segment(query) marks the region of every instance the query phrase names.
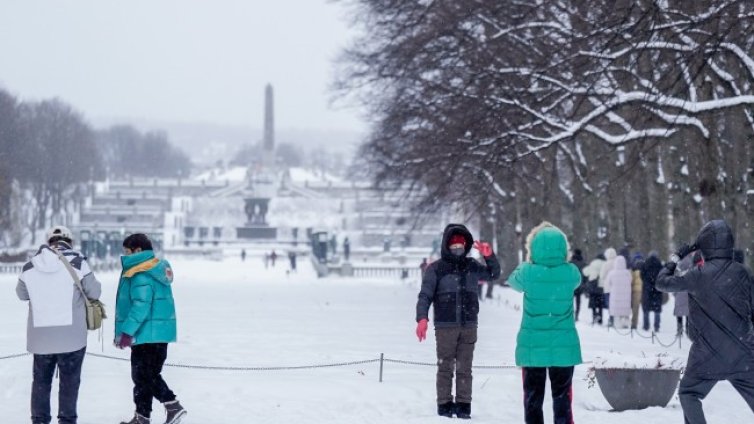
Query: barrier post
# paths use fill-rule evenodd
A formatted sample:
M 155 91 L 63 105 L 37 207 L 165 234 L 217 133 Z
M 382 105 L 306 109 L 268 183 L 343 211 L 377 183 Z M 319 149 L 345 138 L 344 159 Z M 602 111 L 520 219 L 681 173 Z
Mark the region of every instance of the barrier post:
M 383 382 L 383 378 L 384 360 L 384 353 L 381 353 L 380 356 L 379 378 L 379 382 L 381 383 Z

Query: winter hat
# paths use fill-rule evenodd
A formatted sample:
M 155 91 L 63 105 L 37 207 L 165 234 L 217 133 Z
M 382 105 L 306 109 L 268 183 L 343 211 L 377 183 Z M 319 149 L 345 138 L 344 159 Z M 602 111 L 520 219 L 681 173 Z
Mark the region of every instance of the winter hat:
M 466 247 L 466 239 L 463 235 L 459 234 L 456 234 L 452 236 L 451 235 L 448 245 L 449 248 L 451 248 L 455 245 L 461 245 L 462 247 Z
M 66 227 L 61 225 L 57 225 L 50 229 L 47 234 L 47 239 L 48 243 L 54 238 L 58 237 L 62 239 L 73 240 L 72 232 Z

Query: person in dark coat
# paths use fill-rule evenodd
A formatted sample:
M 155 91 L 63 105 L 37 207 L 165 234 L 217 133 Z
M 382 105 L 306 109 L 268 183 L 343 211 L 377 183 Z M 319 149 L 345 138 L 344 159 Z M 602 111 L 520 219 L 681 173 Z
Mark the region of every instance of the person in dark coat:
M 597 324 L 602 325 L 603 297 L 604 291 L 599 285 L 599 278 L 601 270 L 605 263 L 605 256 L 600 252 L 592 262 L 582 270 L 582 274 L 587 278 L 587 285 L 586 289 L 589 297 L 588 307 L 592 310 L 592 325 Z
M 706 423 L 701 402 L 718 382 L 726 380 L 732 384 L 754 412 L 754 325 L 751 320 L 754 309 L 754 281 L 746 268 L 733 260 L 734 236 L 729 226 L 723 220 L 713 220 L 704 225 L 697 236 L 695 246 L 682 245 L 657 278 L 657 288 L 665 292 L 687 292 L 689 297 L 689 318 L 693 335 L 686 370 L 679 388 L 679 396 L 686 424 L 699 424 Z M 697 248 L 701 250 L 704 261 L 703 267 L 694 267 L 682 276 L 674 275 L 677 262 Z M 752 422 L 752 417 L 742 421 Z
M 581 284 L 574 290 L 575 310 L 575 319 L 577 322 L 580 313 L 581 305 L 581 301 L 582 295 L 586 292 L 587 278 L 582 272 L 586 264 L 580 249 L 577 248 L 573 250 L 573 254 L 570 261 L 572 263 L 577 267 L 581 276 Z
M 663 297 L 662 292 L 658 291 L 655 286 L 657 277 L 663 266 L 656 252 L 652 252 L 644 262 L 641 269 L 641 276 L 643 284 L 642 291 L 643 329 L 648 332 L 650 328 L 650 312 L 654 313 L 654 331 L 659 332 L 661 320 L 662 305 Z
M 500 265 L 489 244 L 482 242 L 474 242 L 472 235 L 465 226 L 458 224 L 450 224 L 445 229 L 442 243 L 440 259 L 428 265 L 425 271 L 416 307 L 417 336 L 420 342 L 426 338 L 430 306 L 433 306 L 438 364 L 436 385 L 437 395 L 438 415 L 447 417 L 470 418 L 471 410 L 472 378 L 472 363 L 474 347 L 477 340 L 477 329 L 479 306 L 477 294 L 479 280 L 485 280 L 491 283 L 500 276 Z M 468 256 L 472 246 L 480 252 L 485 261 L 484 265 Z M 452 388 L 454 373 L 456 378 L 456 394 L 454 403 Z

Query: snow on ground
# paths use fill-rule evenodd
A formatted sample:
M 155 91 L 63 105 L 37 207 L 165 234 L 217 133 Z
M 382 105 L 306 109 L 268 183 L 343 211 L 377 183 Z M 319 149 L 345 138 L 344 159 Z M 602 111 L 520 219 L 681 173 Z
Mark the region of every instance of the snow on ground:
M 383 352 L 388 358 L 427 362 L 435 362 L 434 334 L 421 344 L 415 338 L 414 310 L 418 284 L 384 280 L 332 279 L 317 280 L 308 263 L 302 260 L 300 273 L 287 276 L 284 267 L 266 270 L 259 261 L 242 263 L 238 258 L 223 261 L 173 260 L 176 279 L 174 287 L 179 319 L 179 343 L 170 346 L 169 363 L 218 366 L 267 366 L 320 364 L 375 359 Z M 190 412 L 183 424 L 270 423 L 445 423 L 448 419 L 435 416 L 434 367 L 385 364 L 384 383 L 378 383 L 378 363 L 342 367 L 290 371 L 240 372 L 166 368 L 163 375 Z M 116 423 L 133 415 L 129 363 L 88 356 L 85 360 L 79 406 L 80 424 Z M 514 363 L 515 338 L 520 320 L 520 295 L 507 289 L 497 289 L 497 299 L 483 303 L 475 365 L 498 365 Z M 519 369 L 474 370 L 473 423 L 523 423 L 521 380 Z M 597 387 L 589 389 L 585 380 L 588 365 L 577 366 L 575 382 L 575 418 L 577 423 L 682 423 L 682 413 L 676 396 L 668 407 L 613 413 Z M 643 339 L 634 339 L 579 323 L 585 362 L 598 357 L 650 357 L 662 354 L 685 357 L 687 346 L 666 349 Z M 3 424 L 28 423 L 32 359 L 28 357 L 0 360 L 0 408 Z M 15 298 L 15 276 L 0 275 L 0 357 L 25 351 L 26 305 Z M 751 420 L 753 414 L 728 383 L 721 383 L 704 402 L 710 423 Z M 112 320 L 106 321 L 103 347 L 92 332 L 88 351 L 127 358 L 129 353 L 112 347 Z M 117 274 L 102 274 L 104 301 L 113 313 Z M 672 341 L 676 323 L 667 307 L 661 338 Z M 156 403 L 153 423 L 161 423 L 165 416 Z M 547 422 L 551 422 L 549 399 L 545 405 Z M 589 311 L 582 311 L 582 322 Z

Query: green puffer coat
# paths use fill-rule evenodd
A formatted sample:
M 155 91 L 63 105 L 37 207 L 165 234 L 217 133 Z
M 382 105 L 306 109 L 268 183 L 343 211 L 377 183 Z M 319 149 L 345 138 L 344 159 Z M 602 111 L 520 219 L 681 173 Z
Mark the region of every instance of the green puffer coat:
M 176 315 L 171 285 L 173 278 L 173 273 L 169 263 L 155 258 L 153 251 L 145 251 L 121 257 L 123 269 L 118 288 L 116 301 L 115 332 L 116 341 L 120 334 L 125 334 L 134 336 L 134 345 L 152 343 L 170 343 L 176 341 Z
M 516 364 L 522 367 L 564 367 L 577 365 L 582 362 L 580 343 L 575 326 L 573 299 L 573 293 L 581 281 L 581 275 L 576 266 L 568 262 L 568 243 L 562 231 L 548 223 L 544 223 L 534 228 L 527 239 L 528 260 L 519 265 L 509 278 L 508 282 L 512 288 L 524 294 L 523 318 L 517 339 Z

